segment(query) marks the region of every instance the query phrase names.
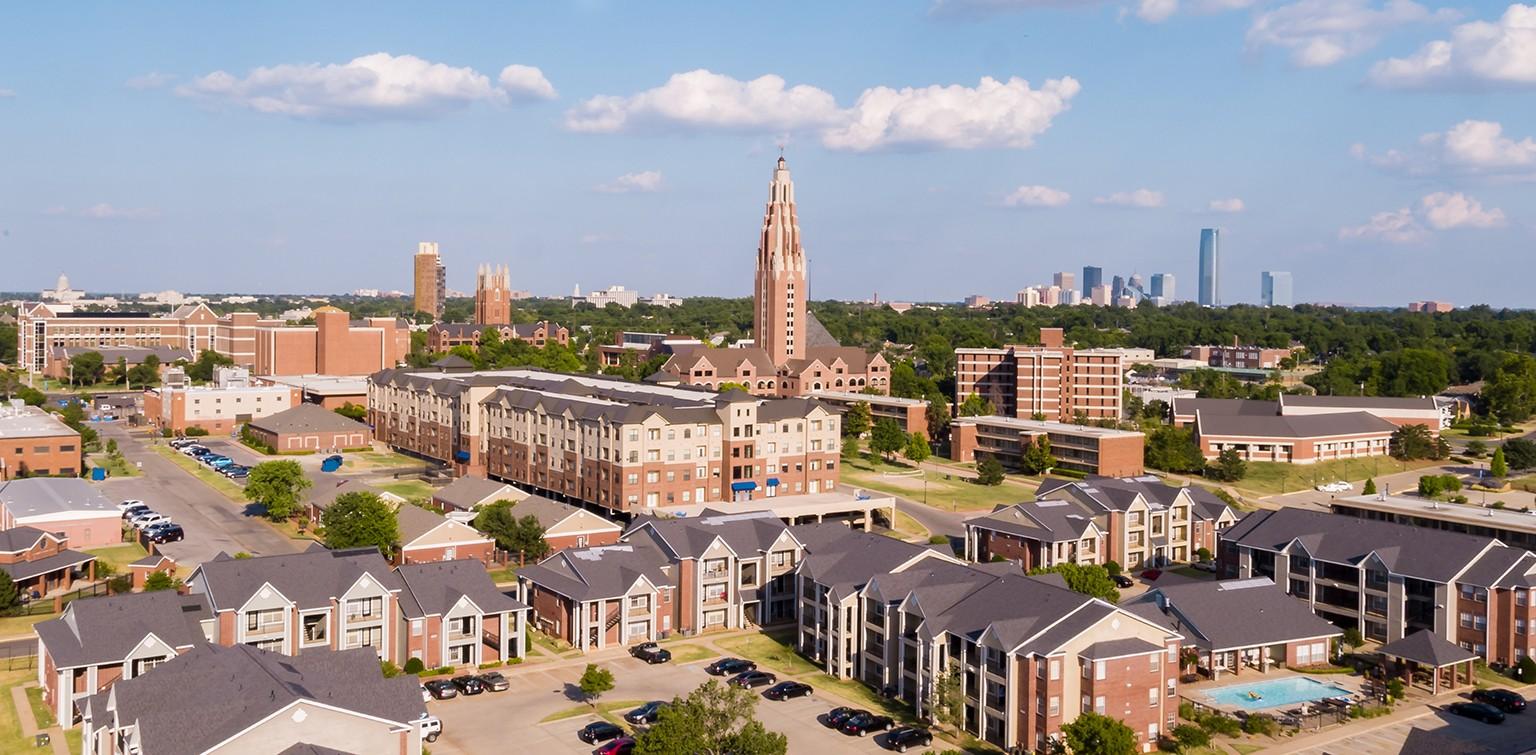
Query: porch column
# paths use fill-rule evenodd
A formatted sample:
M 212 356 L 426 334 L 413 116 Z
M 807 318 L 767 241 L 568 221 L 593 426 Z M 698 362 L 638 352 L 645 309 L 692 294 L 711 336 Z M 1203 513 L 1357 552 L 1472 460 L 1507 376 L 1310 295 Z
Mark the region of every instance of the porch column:
M 527 611 L 518 611 L 516 618 L 516 633 L 517 643 L 515 647 L 515 657 L 520 658 L 524 658 L 528 640 L 527 635 L 527 627 L 526 623 Z
M 498 660 L 504 662 L 508 660 L 508 636 L 509 628 L 508 615 L 502 612 L 499 616 L 499 631 L 498 635 L 499 645 L 499 653 Z

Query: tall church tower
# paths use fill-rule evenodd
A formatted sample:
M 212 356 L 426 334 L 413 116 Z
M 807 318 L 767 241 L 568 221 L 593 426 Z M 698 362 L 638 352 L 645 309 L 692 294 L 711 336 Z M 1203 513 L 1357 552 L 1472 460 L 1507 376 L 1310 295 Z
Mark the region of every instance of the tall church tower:
M 480 325 L 509 325 L 511 321 L 511 296 L 509 267 L 503 266 L 491 266 L 481 265 L 477 271 L 474 322 Z
M 774 171 L 759 244 L 754 295 L 754 338 L 757 346 L 765 350 L 774 364 L 779 366 L 805 355 L 807 343 L 807 271 L 796 215 L 793 184 L 785 160 L 781 155 Z

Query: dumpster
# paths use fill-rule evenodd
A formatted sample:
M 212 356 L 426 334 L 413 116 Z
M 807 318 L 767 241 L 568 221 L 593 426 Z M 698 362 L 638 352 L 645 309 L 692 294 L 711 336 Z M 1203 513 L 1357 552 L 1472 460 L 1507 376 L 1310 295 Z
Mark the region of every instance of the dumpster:
M 338 455 L 332 455 L 322 461 L 321 471 L 329 473 L 339 470 L 343 462 L 342 456 Z

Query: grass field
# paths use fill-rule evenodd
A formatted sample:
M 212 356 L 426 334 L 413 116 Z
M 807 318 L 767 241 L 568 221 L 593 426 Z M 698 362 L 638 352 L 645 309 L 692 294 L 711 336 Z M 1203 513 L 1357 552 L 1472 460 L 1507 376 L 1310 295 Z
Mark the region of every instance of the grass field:
M 420 480 L 400 480 L 387 483 L 375 484 L 374 487 L 384 491 L 389 492 L 407 499 L 430 499 L 436 489 L 432 485 Z
M 0 638 L 8 638 L 31 635 L 34 625 L 41 621 L 56 618 L 57 614 L 47 613 L 41 614 L 0 618 Z M 0 752 L 5 751 L 0 747 Z
M 1242 491 L 1258 495 L 1281 494 L 1314 488 L 1318 484 L 1340 480 L 1359 484 L 1369 478 L 1437 465 L 1438 461 L 1422 460 L 1404 462 L 1388 457 L 1377 457 L 1367 459 L 1339 460 L 1327 461 L 1309 465 L 1298 465 L 1270 462 L 1248 462 L 1247 474 L 1243 480 L 1229 485 Z
M 893 530 L 904 539 L 919 542 L 926 542 L 930 535 L 930 531 L 910 515 L 898 510 L 895 515 Z
M 99 562 L 111 564 L 115 571 L 120 574 L 125 573 L 127 564 L 144 557 L 148 554 L 146 549 L 136 542 L 119 545 L 85 550 L 86 552 L 96 556 Z
M 106 469 L 109 477 L 135 477 L 141 474 L 136 466 L 121 456 L 111 456 L 105 453 L 95 453 L 87 456 L 87 466 L 92 467 L 102 467 Z
M 11 688 L 28 682 L 36 678 L 36 669 L 0 671 L 0 708 L 0 752 L 18 753 L 38 751 L 32 741 L 23 737 L 18 713 L 11 699 Z
M 718 657 L 718 653 L 701 645 L 684 643 L 668 644 L 667 649 L 673 654 L 672 662 L 678 664 L 695 662 Z
M 353 470 L 362 470 L 378 468 L 411 467 L 421 467 L 425 465 L 424 461 L 390 451 L 361 451 L 344 454 L 344 467 Z
M 819 668 L 796 653 L 790 646 L 764 634 L 750 634 L 718 640 L 714 643 L 724 649 L 756 662 L 760 665 L 781 673 L 796 676 L 820 672 Z
M 926 498 L 927 504 L 936 508 L 963 511 L 990 511 L 997 503 L 1009 504 L 1032 500 L 1037 481 L 1010 475 L 1000 486 L 986 486 L 975 484 L 967 476 L 925 469 L 921 473 L 909 466 L 891 464 L 862 457 L 854 460 L 844 460 L 841 483 L 922 502 Z
M 245 503 L 243 487 L 188 457 L 167 446 L 158 444 L 150 447 L 154 452 L 168 459 L 232 501 Z

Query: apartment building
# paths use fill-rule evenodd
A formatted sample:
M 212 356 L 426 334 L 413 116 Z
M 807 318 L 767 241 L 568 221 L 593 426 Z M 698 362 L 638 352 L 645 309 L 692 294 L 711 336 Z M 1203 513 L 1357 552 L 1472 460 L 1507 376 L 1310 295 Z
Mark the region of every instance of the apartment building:
M 1276 370 L 1281 368 L 1281 362 L 1303 348 L 1299 343 L 1286 348 L 1274 348 L 1239 344 L 1235 338 L 1231 345 L 1199 345 L 1186 348 L 1185 358 L 1199 361 L 1216 368 Z
M 839 408 L 845 412 L 855 404 L 863 403 L 869 406 L 872 420 L 891 419 L 905 432 L 928 434 L 929 430 L 927 419 L 928 404 L 926 400 L 883 395 L 874 395 L 851 391 L 822 390 L 809 392 L 805 396 Z
M 1331 498 L 1328 504 L 1333 513 L 1362 518 L 1462 533 L 1496 539 L 1509 546 L 1536 551 L 1536 517 L 1525 511 L 1511 508 L 1494 508 L 1487 506 L 1449 504 L 1416 496 L 1400 496 L 1384 491 L 1380 494 Z
M 180 435 L 193 426 L 215 435 L 229 435 L 237 431 L 241 425 L 292 409 L 301 403 L 300 390 L 286 385 L 253 385 L 246 369 L 238 367 L 221 367 L 216 370 L 212 386 L 193 386 L 180 369 L 169 370 L 162 386 L 146 389 L 144 393 L 144 416 L 156 429 Z
M 1087 710 L 1121 719 L 1135 731 L 1141 752 L 1155 751 L 1159 737 L 1177 723 L 1180 634 L 1108 603 L 1068 590 L 1059 576 L 1027 577 L 1013 564 L 965 564 L 937 551 L 867 533 L 822 531 L 800 535 L 808 550 L 799 571 L 798 649 L 838 678 L 854 679 L 895 694 L 925 716 L 938 686 L 951 671 L 958 674 L 965 701 L 963 726 L 968 733 L 1001 748 L 1045 752 L 1061 739 L 1061 728 Z
M 1094 475 L 1113 476 L 1137 476 L 1144 472 L 1145 435 L 1138 431 L 993 415 L 955 418 L 950 424 L 950 458 L 956 461 L 968 462 L 989 456 L 997 459 L 1006 466 L 1021 467 L 1026 452 L 1043 438 L 1047 441 L 1058 468 Z
M 428 349 L 435 353 L 446 352 L 459 345 L 477 346 L 486 329 L 494 329 L 502 342 L 521 341 L 540 349 L 551 343 L 557 343 L 563 346 L 569 345 L 569 329 L 551 321 L 540 321 L 535 323 L 517 324 L 453 323 L 436 323 L 427 330 Z
M 1252 512 L 1220 536 L 1219 569 L 1223 575 L 1242 578 L 1267 577 L 1284 586 L 1287 593 L 1303 599 L 1316 614 L 1344 628 L 1358 628 L 1369 641 L 1391 642 L 1424 629 L 1493 663 L 1514 664 L 1533 652 L 1532 636 L 1536 633 L 1536 555 L 1489 537 L 1336 514 L 1289 508 Z
M 675 347 L 686 346 L 703 346 L 702 342 L 693 337 L 661 333 L 621 331 L 615 337 L 614 343 L 596 345 L 600 362 L 604 367 L 621 366 L 627 358 L 640 363 L 660 354 L 670 354 Z
M 76 311 L 69 305 L 46 303 L 19 307 L 17 363 L 23 371 L 49 375 L 67 374 L 67 357 L 86 349 L 169 349 L 192 355 L 211 349 L 258 374 L 302 374 L 361 375 L 399 364 L 410 351 L 409 325 L 395 318 L 372 317 L 354 322 L 346 312 L 326 305 L 313 311 L 315 325 L 293 326 L 281 320 L 264 320 L 254 313 L 239 312 L 218 316 L 203 303 L 180 306 L 169 313 Z
M 522 600 L 532 607 L 535 627 L 585 650 L 657 640 L 672 635 L 785 623 L 795 619 L 795 569 L 805 549 L 794 533 L 807 528 L 851 531 L 840 523 L 825 523 L 792 529 L 771 512 L 724 514 L 713 512 L 697 518 L 677 519 L 644 518 L 626 532 L 616 544 L 561 551 L 537 565 L 518 571 Z
M 1130 478 L 1092 477 L 1084 480 L 1046 479 L 1036 491 L 1035 500 L 998 508 L 986 515 L 966 520 L 966 557 L 983 563 L 999 556 L 1017 563 L 1025 570 L 1065 563 L 1098 564 L 1114 561 L 1129 570 L 1193 561 L 1201 547 L 1215 553 L 1218 533 L 1237 523 L 1236 513 L 1204 488 L 1168 486 L 1154 477 Z
M 1039 346 L 1010 346 L 1002 349 L 964 348 L 956 350 L 956 404 L 974 394 L 990 401 L 999 415 L 1019 418 L 1066 422 L 1078 417 L 1117 420 L 1121 418 L 1125 363 L 1121 354 L 1113 350 L 1080 350 L 1064 345 L 1062 328 L 1041 328 Z
M 34 475 L 78 475 L 82 467 L 82 448 L 79 434 L 52 414 L 36 407 L 29 406 L 19 399 L 12 399 L 8 404 L 0 405 L 0 481 L 8 480 L 21 474 Z
M 672 348 L 672 355 L 659 371 L 674 382 L 713 390 L 730 383 L 746 386 L 751 394 L 766 397 L 785 397 L 802 396 L 821 391 L 859 392 L 870 388 L 883 394 L 889 391 L 889 365 L 882 355 L 854 347 L 812 345 L 804 348 L 805 356 L 793 358 L 776 367 L 767 351 L 754 347 L 715 349 L 702 346 L 677 345 Z
M 738 391 L 721 395 L 695 389 L 636 383 L 600 376 L 557 375 L 533 369 L 475 373 L 384 371 L 371 378 L 370 419 L 378 439 L 389 445 L 556 498 L 590 503 L 617 513 L 638 513 L 664 505 L 735 501 L 832 490 L 837 484 L 840 436 L 836 411 L 809 399 L 762 399 Z

